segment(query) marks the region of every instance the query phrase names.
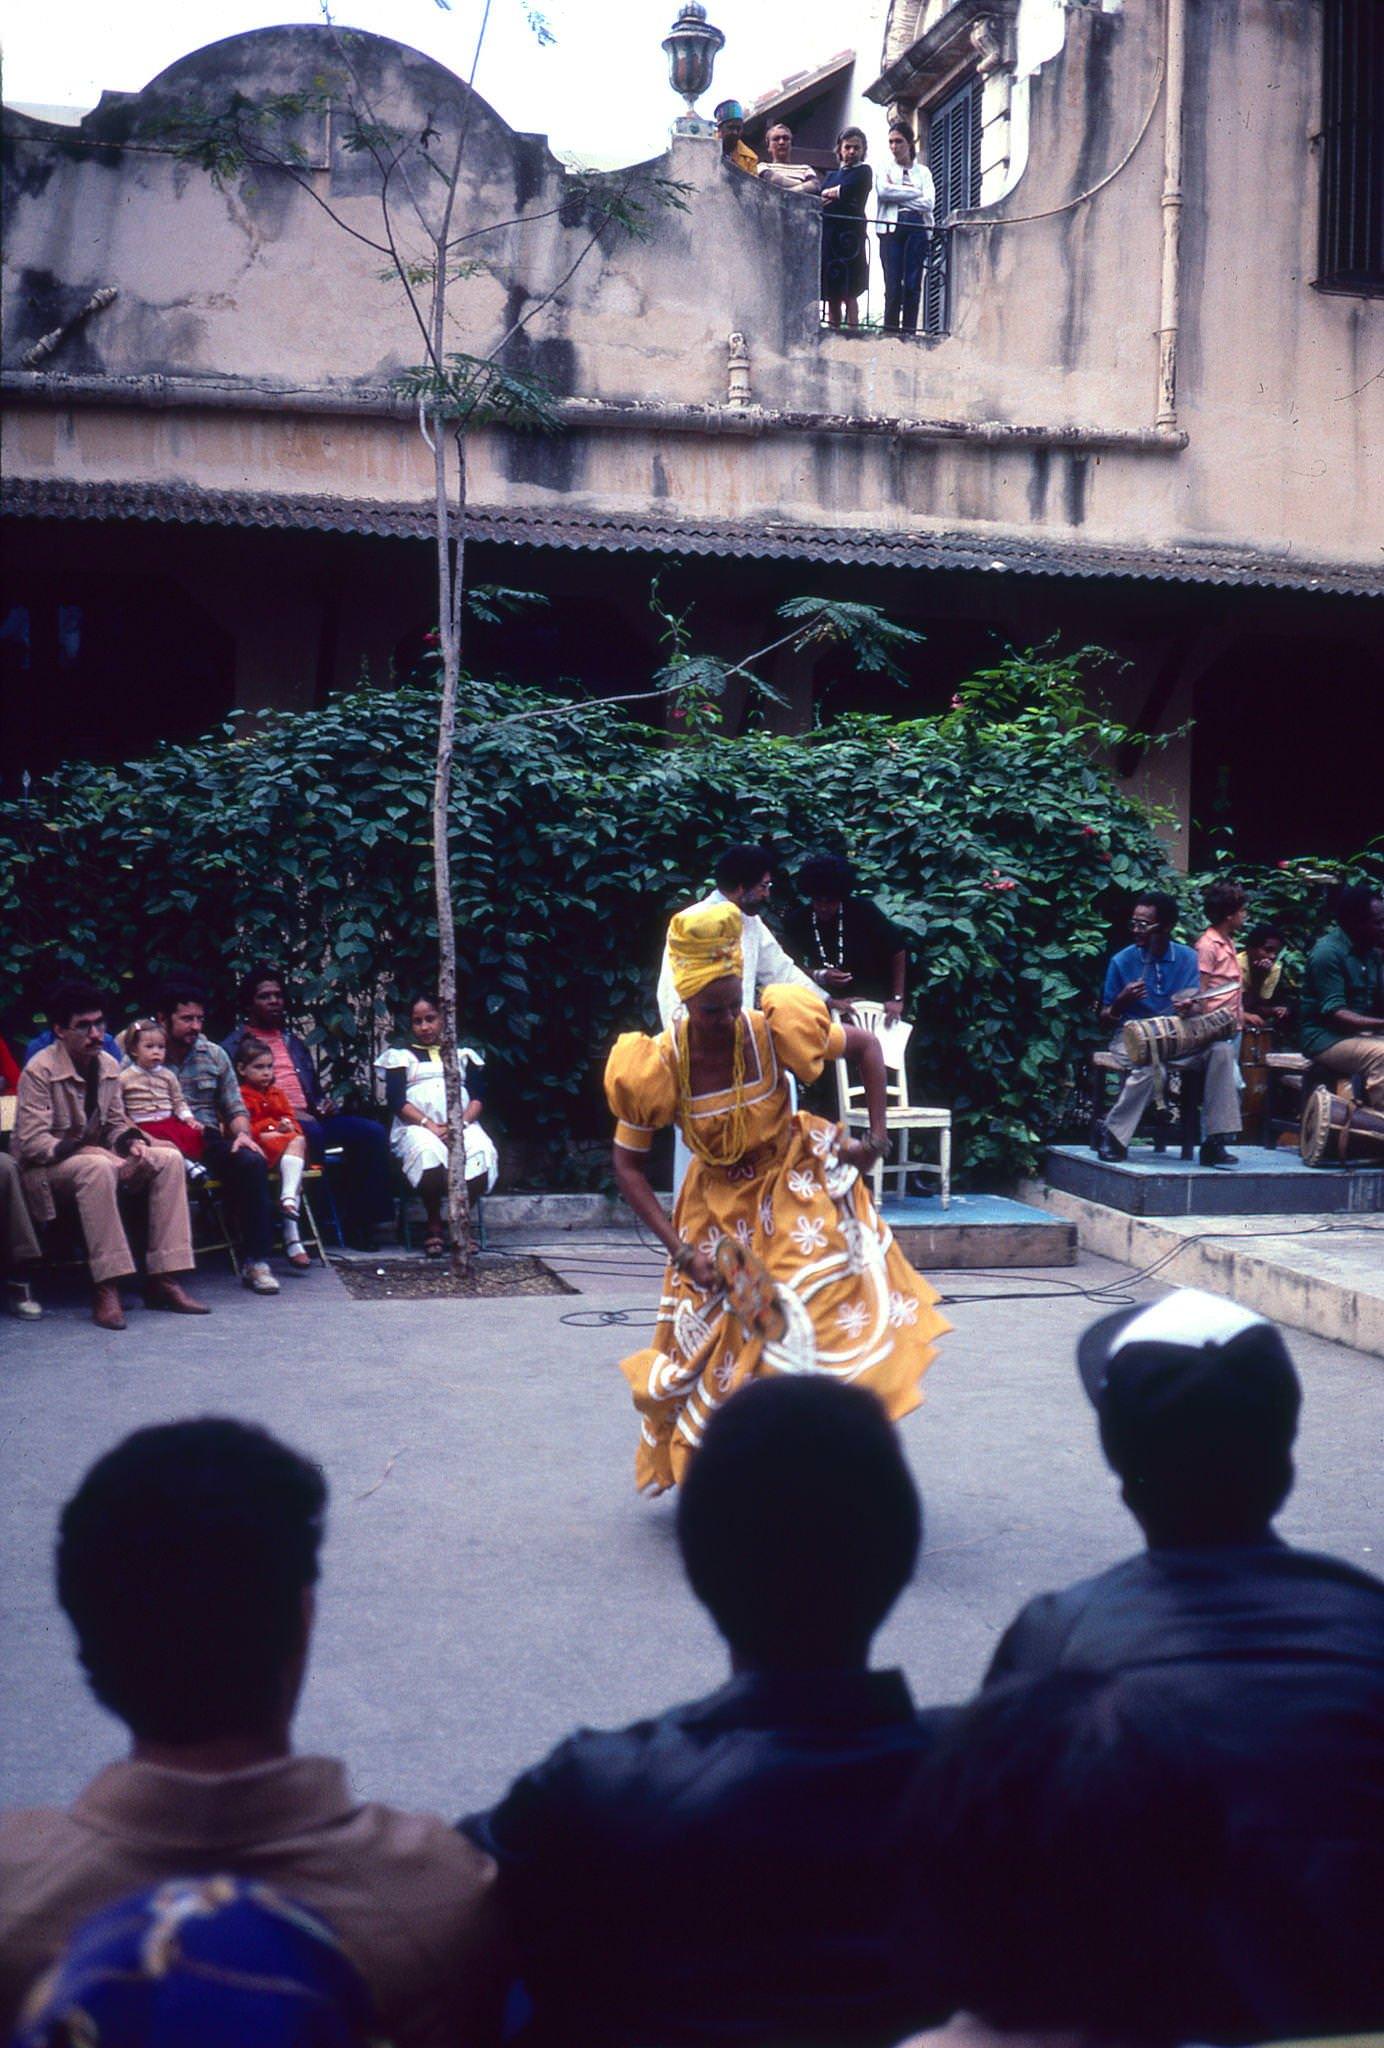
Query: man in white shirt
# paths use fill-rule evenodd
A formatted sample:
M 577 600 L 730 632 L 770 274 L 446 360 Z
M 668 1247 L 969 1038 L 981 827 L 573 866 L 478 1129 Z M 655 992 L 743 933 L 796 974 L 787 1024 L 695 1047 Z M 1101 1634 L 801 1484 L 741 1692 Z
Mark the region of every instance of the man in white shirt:
M 773 859 L 763 845 L 732 844 L 719 857 L 713 870 L 717 886 L 711 894 L 686 910 L 731 902 L 740 908 L 744 921 L 741 940 L 744 964 L 743 1003 L 746 1011 L 757 1007 L 759 994 L 767 986 L 786 983 L 810 988 L 820 996 L 821 988 L 790 959 L 759 914 L 773 892 Z M 666 940 L 656 997 L 662 1026 L 665 1030 L 682 1010 L 675 993 Z
M 885 277 L 884 331 L 909 335 L 917 332 L 922 284 L 935 216 L 936 192 L 930 168 L 916 161 L 916 147 L 911 130 L 901 122 L 891 125 L 888 138 L 892 164 L 877 187 L 876 221 L 879 228 L 881 261 Z
M 691 909 L 734 902 L 742 911 L 743 1005 L 746 1011 L 757 1008 L 760 992 L 768 986 L 786 983 L 809 988 L 825 1001 L 820 987 L 792 961 L 759 915 L 773 891 L 773 859 L 763 845 L 736 843 L 723 850 L 714 867 L 715 890 Z M 661 1021 L 665 1031 L 683 1012 L 674 987 L 666 939 L 656 997 Z M 691 1157 L 676 1127 L 674 1133 L 674 1193 L 680 1188 Z M 796 1091 L 790 1075 L 790 1091 Z

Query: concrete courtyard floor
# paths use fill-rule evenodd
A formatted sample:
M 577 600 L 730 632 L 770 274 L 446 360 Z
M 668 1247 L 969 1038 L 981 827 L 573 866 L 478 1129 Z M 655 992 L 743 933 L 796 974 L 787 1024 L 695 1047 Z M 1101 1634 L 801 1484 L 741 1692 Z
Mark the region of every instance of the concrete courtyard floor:
M 133 1310 L 125 1334 L 98 1333 L 75 1298 L 32 1327 L 0 1320 L 0 1804 L 64 1800 L 120 1748 L 120 1731 L 87 1697 L 50 1584 L 55 1514 L 89 1462 L 132 1427 L 210 1410 L 260 1420 L 320 1462 L 333 1490 L 319 1624 L 297 1735 L 300 1746 L 344 1755 L 362 1794 L 457 1814 L 486 1802 L 576 1723 L 614 1725 L 719 1684 L 724 1672 L 717 1637 L 680 1579 L 670 1498 L 648 1503 L 633 1492 L 634 1420 L 616 1360 L 645 1341 L 660 1265 L 630 1235 L 567 1236 L 549 1254 L 580 1294 L 467 1302 L 353 1302 L 333 1273 L 316 1272 L 263 1302 L 214 1273 L 197 1281 L 216 1314 L 199 1323 Z M 947 1311 L 956 1325 L 927 1379 L 925 1404 L 901 1429 L 927 1508 L 927 1551 L 878 1646 L 879 1660 L 901 1664 L 921 1702 L 960 1698 L 977 1684 L 1002 1629 L 1028 1595 L 1106 1566 L 1136 1545 L 1071 1364 L 1076 1334 L 1102 1308 L 1074 1290 L 1117 1286 L 1127 1270 L 1086 1254 L 1062 1274 L 934 1275 L 943 1293 L 966 1296 Z M 1306 1390 L 1297 1487 L 1280 1526 L 1286 1536 L 1377 1570 L 1384 1555 L 1384 1365 L 1326 1341 L 1288 1333 Z M 1142 1282 L 1125 1298 L 1153 1298 L 1161 1289 Z

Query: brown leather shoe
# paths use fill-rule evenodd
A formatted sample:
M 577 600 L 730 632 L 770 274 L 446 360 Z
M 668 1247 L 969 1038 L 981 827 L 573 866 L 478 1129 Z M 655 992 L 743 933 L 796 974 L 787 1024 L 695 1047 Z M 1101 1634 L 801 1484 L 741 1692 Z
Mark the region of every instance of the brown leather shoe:
M 112 1283 L 96 1283 L 94 1287 L 93 1322 L 103 1329 L 118 1331 L 127 1328 L 126 1319 L 121 1304 L 118 1288 Z
M 167 1276 L 160 1276 L 149 1281 L 145 1298 L 147 1307 L 185 1315 L 205 1315 L 212 1312 L 208 1306 L 197 1301 L 186 1292 L 177 1280 Z

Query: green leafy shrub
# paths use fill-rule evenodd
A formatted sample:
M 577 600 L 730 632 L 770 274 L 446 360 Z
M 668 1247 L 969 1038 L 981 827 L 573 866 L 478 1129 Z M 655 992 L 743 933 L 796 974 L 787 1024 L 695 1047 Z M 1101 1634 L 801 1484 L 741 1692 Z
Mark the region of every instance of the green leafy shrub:
M 804 736 L 670 741 L 612 712 L 491 683 L 468 682 L 459 719 L 452 838 L 463 1032 L 491 1048 L 490 1105 L 528 1179 L 569 1184 L 608 1130 L 599 1073 L 615 1032 L 648 1022 L 666 915 L 706 888 L 709 856 L 726 839 L 766 835 L 791 859 L 811 849 L 842 850 L 913 941 L 918 1091 L 954 1107 L 962 1172 L 991 1181 L 1031 1165 L 1080 1048 L 1095 1041 L 1093 1003 L 1115 920 L 1131 887 L 1173 883 L 1149 817 L 1117 789 L 1093 751 L 1115 733 L 1081 702 L 1076 655 L 1061 661 L 1014 657 L 969 685 L 945 717 L 905 723 L 860 716 Z M 261 955 L 284 964 L 337 1084 L 359 1080 L 411 994 L 429 984 L 435 959 L 428 830 L 437 694 L 422 686 L 342 696 L 310 715 L 277 715 L 117 768 L 69 764 L 22 802 L 0 804 L 0 968 L 12 1030 L 22 1037 L 59 962 L 93 974 L 126 1013 L 146 1004 L 158 976 L 174 964 L 199 970 L 215 991 L 213 1028 L 230 1028 L 235 974 Z

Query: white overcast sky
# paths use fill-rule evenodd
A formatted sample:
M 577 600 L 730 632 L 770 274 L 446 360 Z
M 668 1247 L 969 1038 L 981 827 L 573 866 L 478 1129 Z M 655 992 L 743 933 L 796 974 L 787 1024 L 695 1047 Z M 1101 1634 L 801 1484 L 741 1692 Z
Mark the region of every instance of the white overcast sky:
M 601 166 L 631 162 L 661 151 L 681 103 L 670 90 L 661 43 L 679 9 L 676 0 L 537 0 L 557 40 L 541 48 L 526 22 L 524 0 L 494 0 L 476 88 L 516 129 L 546 132 L 556 153 Z M 5 101 L 87 110 L 105 89 L 137 90 L 180 55 L 232 34 L 285 22 L 322 19 L 309 0 L 0 0 Z M 751 100 L 792 71 L 815 67 L 849 45 L 860 10 L 841 0 L 710 0 L 708 15 L 727 35 L 702 112 L 724 95 Z M 454 0 L 446 12 L 432 0 L 337 0 L 335 19 L 416 45 L 464 76 L 468 74 L 483 0 Z

